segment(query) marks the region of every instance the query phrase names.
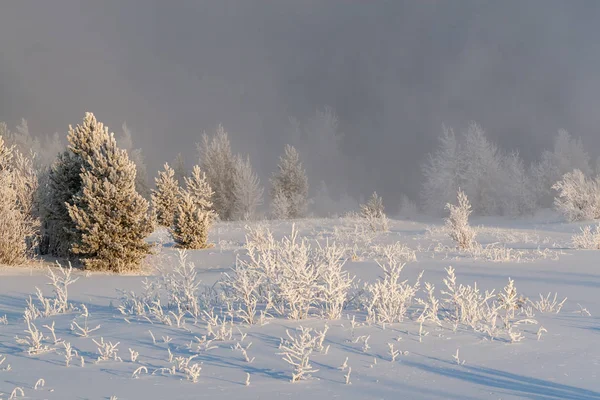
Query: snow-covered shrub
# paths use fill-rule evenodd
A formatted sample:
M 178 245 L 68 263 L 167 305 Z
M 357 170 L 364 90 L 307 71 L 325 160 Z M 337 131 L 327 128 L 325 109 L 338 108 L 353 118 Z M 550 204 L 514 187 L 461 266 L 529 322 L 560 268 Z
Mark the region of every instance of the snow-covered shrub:
M 575 235 L 572 238 L 572 242 L 574 247 L 579 249 L 596 250 L 600 250 L 600 225 L 596 225 L 592 230 L 592 226 L 587 226 L 581 229 L 581 234 Z
M 573 171 L 565 174 L 560 181 L 557 182 L 551 187 L 559 193 L 554 202 L 556 209 L 559 211 L 570 221 L 588 220 L 600 218 L 600 179 L 588 179 L 582 171 L 577 169 Z
M 283 360 L 293 366 L 293 370 L 291 382 L 295 382 L 299 380 L 304 379 L 310 374 L 319 371 L 314 369 L 310 363 L 310 356 L 315 346 L 318 337 L 314 335 L 312 328 L 307 328 L 300 326 L 298 334 L 291 335 L 288 329 L 286 332 L 288 339 L 282 341 L 280 348 L 282 352 L 278 354 L 283 356 Z
M 475 231 L 470 227 L 468 219 L 472 212 L 470 203 L 465 192 L 459 189 L 457 196 L 458 205 L 449 204 L 445 207 L 449 210 L 450 215 L 446 220 L 446 226 L 450 236 L 461 250 L 467 250 L 471 248 L 475 245 Z
M 266 312 L 272 311 L 292 319 L 306 319 L 312 309 L 320 309 L 323 316 L 333 319 L 338 319 L 347 300 L 347 295 L 354 278 L 343 270 L 345 248 L 330 243 L 313 250 L 307 240 L 298 238 L 298 230 L 294 227 L 290 236 L 276 242 L 270 231 L 260 228 L 248 230 L 246 241 L 247 258 L 240 258 L 231 273 L 226 274 L 222 284 L 231 307 L 246 323 L 254 323 L 258 308 L 263 306 Z
M 141 261 L 150 251 L 151 245 L 144 240 L 153 230 L 153 222 L 148 212 L 148 202 L 139 195 L 135 189 L 135 164 L 129 160 L 126 152 L 118 148 L 113 135 L 108 133 L 108 128 L 97 122 L 93 114 L 87 112 L 84 125 L 71 130 L 68 137 L 71 151 L 83 158 L 83 167 L 80 175 L 82 182 L 81 191 L 73 198 L 73 205 L 67 205 L 69 214 L 75 223 L 77 236 L 71 250 L 80 257 L 86 268 L 119 272 L 140 268 Z M 86 149 L 92 148 L 91 154 Z
M 407 310 L 411 305 L 414 297 L 418 291 L 420 285 L 421 273 L 413 285 L 408 284 L 407 280 L 401 280 L 401 272 L 406 264 L 396 256 L 391 248 L 384 260 L 377 262 L 384 274 L 383 278 L 379 278 L 377 282 L 368 285 L 366 289 L 368 296 L 366 307 L 369 319 L 374 322 L 383 323 L 389 323 L 402 322 L 406 315 Z
M 388 230 L 388 221 L 384 211 L 384 207 L 382 199 L 376 192 L 374 192 L 367 203 L 360 206 L 361 210 L 361 216 L 368 221 L 369 225 L 373 231 L 384 231 L 384 232 Z
M 284 155 L 280 157 L 280 161 L 278 165 L 278 172 L 273 175 L 271 182 L 272 212 L 276 218 L 284 218 L 288 219 L 301 218 L 306 215 L 308 203 L 308 181 L 297 151 L 293 146 L 286 145 Z
M 33 213 L 35 196 L 38 185 L 37 175 L 30 160 L 21 155 L 21 153 L 5 145 L 0 135 L 0 264 L 16 265 L 24 263 L 32 255 L 36 245 L 39 229 L 39 221 Z
M 234 201 L 234 166 L 235 162 L 227 132 L 224 129 L 222 125 L 219 125 L 216 134 L 210 138 L 205 132 L 202 137 L 202 143 L 197 144 L 198 151 L 200 156 L 200 167 L 206 174 L 208 183 L 215 194 L 213 200 L 214 206 L 214 210 L 222 220 L 229 220 L 232 218 Z
M 262 204 L 263 198 L 263 189 L 261 185 L 258 176 L 253 172 L 249 157 L 245 159 L 238 155 L 235 159 L 233 179 L 233 213 L 232 218 L 240 220 L 250 220 L 255 219 L 257 208 Z
M 155 178 L 156 188 L 152 190 L 151 199 L 158 224 L 168 227 L 172 226 L 176 210 L 179 203 L 180 187 L 174 176 L 174 171 L 166 162 L 164 166 L 164 171 L 159 171 L 157 177 Z

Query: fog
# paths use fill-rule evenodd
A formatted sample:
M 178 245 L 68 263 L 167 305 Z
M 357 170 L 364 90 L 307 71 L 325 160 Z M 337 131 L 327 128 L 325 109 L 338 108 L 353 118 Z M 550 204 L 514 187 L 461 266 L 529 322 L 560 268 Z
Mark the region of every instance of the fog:
M 175 1 L 143 0 L 5 0 L 0 7 L 0 119 L 14 127 L 23 116 L 34 134 L 65 133 L 69 124 L 80 123 L 85 111 L 90 111 L 117 133 L 125 120 L 133 132 L 135 146 L 144 148 L 150 175 L 181 152 L 190 166 L 197 161 L 195 145 L 203 131 L 212 132 L 221 122 L 229 133 L 234 152 L 248 153 L 265 182 L 285 144 L 293 139 L 290 116 L 303 123 L 327 105 L 337 112 L 344 165 L 335 169 L 341 180 L 348 180 L 351 195 L 367 195 L 375 189 L 392 203 L 403 193 L 416 197 L 421 180 L 419 166 L 435 144 L 444 123 L 459 130 L 475 119 L 504 150 L 518 149 L 527 161 L 535 159 L 562 127 L 582 138 L 593 158 L 600 153 L 600 2 L 533 0 L 475 1 L 253 0 Z M 305 163 L 311 165 L 311 154 L 303 154 Z

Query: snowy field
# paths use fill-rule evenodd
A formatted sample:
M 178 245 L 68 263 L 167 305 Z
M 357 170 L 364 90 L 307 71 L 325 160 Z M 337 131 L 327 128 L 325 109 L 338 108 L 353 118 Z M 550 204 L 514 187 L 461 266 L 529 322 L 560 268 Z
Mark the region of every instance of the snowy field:
M 572 249 L 571 238 L 585 224 L 566 224 L 550 213 L 533 219 L 474 219 L 471 224 L 477 227 L 477 239 L 483 247 L 469 254 L 456 251 L 438 219 L 421 222 L 391 220 L 389 232 L 370 234 L 354 219 L 320 219 L 296 221 L 299 237 L 307 239 L 313 248 L 334 242 L 344 246 L 345 270 L 355 277 L 341 319 L 329 320 L 321 317 L 322 310 L 316 302 L 310 307 L 308 319 L 294 320 L 270 311 L 261 315 L 265 305 L 258 302 L 256 324 L 246 325 L 236 310 L 229 312 L 220 302 L 222 287 L 217 283 L 239 260 L 246 260 L 244 223 L 218 223 L 211 232 L 212 249 L 188 252 L 188 261 L 195 264 L 196 279 L 202 280 L 193 300 L 198 311 L 177 312 L 167 293 L 162 293 L 161 306 L 143 303 L 144 282 L 163 282 L 165 277 L 175 281 L 179 255 L 164 230 L 156 232 L 150 239 L 163 245 L 158 253 L 147 260 L 145 275 L 120 276 L 72 271 L 77 281 L 68 286 L 68 308 L 59 309 L 45 266 L 0 269 L 0 399 L 265 399 L 600 399 L 600 272 L 598 252 Z M 384 278 L 380 263 L 387 250 L 406 261 L 400 280 L 413 287 L 424 270 L 415 298 L 410 300 L 402 322 L 384 323 L 380 310 L 369 309 L 369 286 Z M 312 372 L 297 382 L 291 383 L 294 367 L 284 360 L 288 336 L 298 337 L 299 327 L 312 328 L 309 361 Z M 456 289 L 463 285 L 462 305 L 475 304 L 475 309 L 459 311 L 444 283 L 450 265 L 456 271 Z M 32 317 L 30 333 L 24 317 L 29 300 L 41 315 L 45 307 L 35 294 L 37 286 L 49 300 L 47 315 Z M 499 296 L 512 278 L 516 289 L 515 308 L 505 309 Z M 292 222 L 265 222 L 277 240 L 292 233 Z M 540 292 L 552 302 L 557 291 L 556 304 L 540 303 Z M 476 300 L 490 290 L 496 290 L 486 302 Z M 106 342 L 106 360 L 102 360 L 98 347 Z M 426 290 L 426 283 L 433 284 L 433 303 Z M 136 293 L 125 302 L 122 291 Z M 112 355 L 108 343 L 117 344 Z

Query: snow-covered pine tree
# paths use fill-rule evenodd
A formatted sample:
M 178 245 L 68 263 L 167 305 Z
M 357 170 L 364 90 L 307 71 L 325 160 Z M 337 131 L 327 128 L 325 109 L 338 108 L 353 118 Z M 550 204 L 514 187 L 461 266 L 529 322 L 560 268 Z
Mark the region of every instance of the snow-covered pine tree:
M 428 155 L 427 162 L 423 165 L 422 169 L 425 180 L 421 194 L 424 210 L 432 215 L 440 215 L 444 212 L 446 204 L 452 202 L 460 185 L 460 152 L 457 140 L 453 130 L 444 126 L 442 135 L 439 139 L 439 148 L 433 153 Z
M 183 157 L 181 153 L 178 153 L 178 154 L 174 160 L 173 163 L 175 175 L 175 178 L 181 187 L 185 184 L 184 178 L 188 176 L 188 172 L 185 166 L 185 162 Z
M 70 255 L 71 246 L 75 239 L 75 225 L 68 212 L 67 205 L 72 203 L 74 195 L 79 192 L 81 185 L 80 175 L 82 166 L 81 159 L 69 150 L 65 150 L 57 156 L 48 173 L 46 187 L 41 189 L 47 191 L 40 193 L 42 216 L 42 233 L 40 250 L 42 254 L 49 254 L 59 257 L 66 257 Z
M 126 151 L 118 148 L 114 135 L 95 118 L 93 114 L 87 112 L 83 125 L 70 130 L 68 137 L 70 150 L 82 159 L 81 182 L 81 191 L 73 198 L 73 205 L 67 204 L 68 212 L 75 224 L 76 239 L 72 247 L 72 252 L 78 255 L 87 269 L 120 272 L 139 269 L 141 261 L 150 252 L 151 246 L 144 240 L 153 230 L 153 221 L 148 212 L 149 204 L 135 189 L 136 166 L 128 157 Z
M 126 123 L 123 123 L 122 128 L 123 133 L 121 137 L 117 139 L 117 145 L 122 149 L 126 151 L 131 161 L 135 162 L 136 168 L 136 191 L 146 199 L 150 198 L 151 191 L 148 182 L 147 165 L 146 167 L 143 151 L 141 148 L 133 149 L 133 139 L 132 134 Z
M 388 221 L 384 211 L 384 207 L 382 198 L 375 192 L 374 192 L 367 203 L 360 206 L 361 212 L 361 216 L 366 219 L 369 225 L 373 231 L 388 231 Z
M 201 171 L 200 166 L 196 165 L 192 168 L 192 172 L 189 177 L 184 177 L 183 179 L 187 191 L 191 197 L 193 202 L 202 210 L 211 210 L 213 206 L 212 200 L 214 193 L 208 183 L 205 173 Z
M 156 188 L 152 190 L 152 194 L 151 195 L 153 207 L 156 214 L 157 221 L 159 225 L 168 227 L 172 226 L 175 212 L 179 201 L 180 192 L 180 188 L 174 176 L 174 170 L 166 162 L 164 165 L 164 171 L 159 171 L 158 175 L 155 179 L 156 184 Z
M 294 147 L 290 145 L 286 145 L 284 155 L 280 157 L 280 161 L 278 165 L 278 172 L 273 175 L 271 182 L 272 212 L 277 218 L 289 218 L 287 219 L 301 218 L 306 215 L 308 203 L 308 181 L 298 153 Z
M 188 249 L 203 249 L 209 247 L 208 238 L 208 234 L 215 218 L 215 213 L 210 209 L 211 205 L 210 198 L 212 191 L 203 174 L 201 176 L 199 167 L 195 165 L 191 178 L 186 178 L 187 188 L 182 191 L 180 200 L 175 213 L 174 222 L 170 232 L 173 237 L 175 242 L 178 247 Z M 198 189 L 201 189 L 202 194 Z
M 214 193 L 213 201 L 214 205 L 213 208 L 222 220 L 231 220 L 233 212 L 233 185 L 234 161 L 228 136 L 222 125 L 219 125 L 216 134 L 210 138 L 205 132 L 202 137 L 202 143 L 197 144 L 200 160 L 201 169 L 205 172 L 208 182 Z
M 262 204 L 263 198 L 263 189 L 261 185 L 258 176 L 253 172 L 249 157 L 244 158 L 238 155 L 235 159 L 234 168 L 234 186 L 233 195 L 234 199 L 233 218 L 240 220 L 251 220 L 255 218 L 257 208 Z

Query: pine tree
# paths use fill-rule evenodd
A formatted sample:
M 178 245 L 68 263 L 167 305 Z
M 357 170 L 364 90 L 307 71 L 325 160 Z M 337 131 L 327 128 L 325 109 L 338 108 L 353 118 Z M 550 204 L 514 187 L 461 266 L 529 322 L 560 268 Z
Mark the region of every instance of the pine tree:
M 214 193 L 208 183 L 205 173 L 201 171 L 200 167 L 197 165 L 193 167 L 191 175 L 188 177 L 184 177 L 184 182 L 186 186 L 186 190 L 191 197 L 193 202 L 202 210 L 211 210 L 213 206 L 212 199 Z
M 164 171 L 159 171 L 158 175 L 155 179 L 156 185 L 156 189 L 153 190 L 151 196 L 154 209 L 157 219 L 157 221 L 160 225 L 170 227 L 173 223 L 174 216 L 179 200 L 180 188 L 174 177 L 174 170 L 166 162 L 164 166 Z
M 124 122 L 122 128 L 123 134 L 117 141 L 118 146 L 122 149 L 126 151 L 129 157 L 136 165 L 136 191 L 146 199 L 149 199 L 151 194 L 148 182 L 147 165 L 146 167 L 142 148 L 133 149 L 133 141 L 132 132 Z
M 178 247 L 189 249 L 201 249 L 209 247 L 208 240 L 208 233 L 214 221 L 216 216 L 214 212 L 211 208 L 212 204 L 211 198 L 213 193 L 204 173 L 202 173 L 199 166 L 194 166 L 191 176 L 184 179 L 186 184 L 186 189 L 181 192 L 181 197 L 177 206 L 175 213 L 173 226 L 170 231 Z
M 203 134 L 202 139 L 202 143 L 197 145 L 201 161 L 200 166 L 205 173 L 209 184 L 215 194 L 213 199 L 214 205 L 214 209 L 222 220 L 231 220 L 233 212 L 233 185 L 234 161 L 228 136 L 222 125 L 219 125 L 216 133 L 213 137 Z
M 185 162 L 183 157 L 181 153 L 178 153 L 173 163 L 174 167 L 175 174 L 175 178 L 180 186 L 183 186 L 185 182 L 184 179 L 188 176 L 188 172 L 185 166 Z
M 271 196 L 273 201 L 272 206 L 273 214 L 280 218 L 301 218 L 306 215 L 308 203 L 308 181 L 298 153 L 294 147 L 290 145 L 286 145 L 284 155 L 280 157 L 280 161 L 278 167 L 278 171 L 271 179 Z
M 256 214 L 256 210 L 262 203 L 263 191 L 258 176 L 253 172 L 249 157 L 245 159 L 238 155 L 235 159 L 233 183 L 234 185 L 233 191 L 234 205 L 233 215 L 234 219 L 243 220 L 250 220 L 255 218 Z
M 68 212 L 75 224 L 76 239 L 71 249 L 73 253 L 78 255 L 87 269 L 120 272 L 139 269 L 141 261 L 150 251 L 151 245 L 144 240 L 153 231 L 153 223 L 148 211 L 148 202 L 135 191 L 136 166 L 128 157 L 126 151 L 118 148 L 113 134 L 101 123 L 97 122 L 93 114 L 87 112 L 84 125 L 70 130 L 68 137 L 70 150 L 82 159 L 81 189 L 73 200 L 73 204 L 67 204 Z

